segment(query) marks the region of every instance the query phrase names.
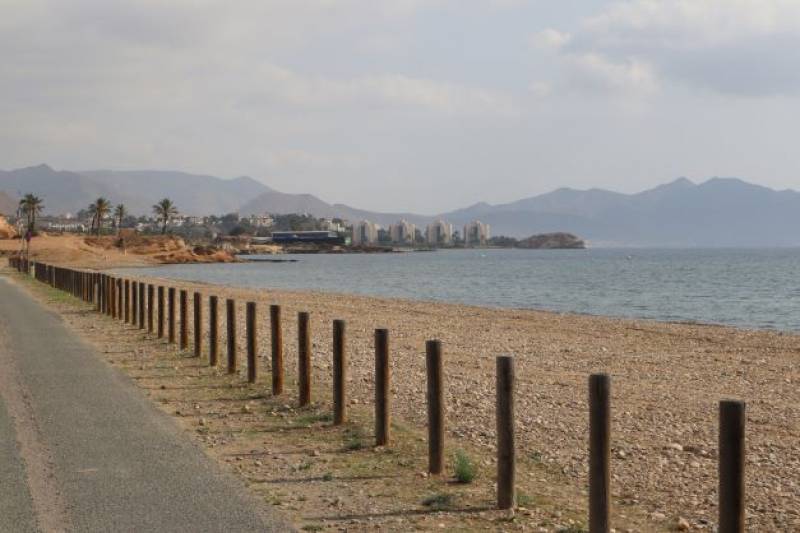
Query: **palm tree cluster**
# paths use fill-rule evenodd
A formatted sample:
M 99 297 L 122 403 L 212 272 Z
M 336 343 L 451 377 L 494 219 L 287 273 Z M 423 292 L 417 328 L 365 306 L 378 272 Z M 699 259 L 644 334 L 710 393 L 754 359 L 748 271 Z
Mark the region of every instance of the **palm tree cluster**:
M 103 221 L 110 211 L 111 209 L 111 204 L 105 197 L 100 197 L 88 206 L 88 211 L 92 216 L 91 227 L 91 231 L 96 234 L 99 235 L 102 228 Z
M 39 213 L 41 213 L 44 208 L 44 204 L 42 199 L 30 193 L 28 193 L 20 200 L 19 205 L 21 213 L 26 217 L 27 229 L 31 234 L 35 232 L 36 218 Z

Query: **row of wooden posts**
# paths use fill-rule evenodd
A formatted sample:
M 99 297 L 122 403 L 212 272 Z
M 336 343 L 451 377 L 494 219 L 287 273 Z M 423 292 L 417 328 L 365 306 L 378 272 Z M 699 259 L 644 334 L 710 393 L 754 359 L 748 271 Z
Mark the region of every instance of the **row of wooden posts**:
M 176 343 L 176 292 L 179 296 L 179 345 L 181 350 L 188 350 L 188 292 L 184 290 L 116 277 L 99 272 L 76 270 L 12 257 L 9 264 L 21 272 L 32 272 L 36 279 L 93 304 L 98 312 L 138 326 L 162 339 L 166 333 L 169 343 Z M 745 402 L 725 400 L 719 403 L 719 533 L 742 533 L 745 526 L 744 466 L 745 462 Z M 611 434 L 610 377 L 605 374 L 593 374 L 589 378 L 589 532 L 608 533 L 610 529 L 610 468 Z M 515 506 L 516 452 L 514 418 L 515 377 L 513 356 L 504 355 L 496 357 L 497 501 L 498 509 L 509 509 Z M 428 425 L 428 469 L 431 474 L 442 474 L 444 467 L 444 418 L 442 345 L 437 339 L 426 342 Z M 385 329 L 375 329 L 375 445 L 384 446 L 390 442 L 390 395 L 389 332 Z M 333 425 L 346 423 L 346 388 L 345 321 L 333 320 Z M 310 315 L 301 311 L 298 315 L 298 404 L 306 407 L 311 401 Z M 283 345 L 280 305 L 270 305 L 272 364 L 272 393 L 277 396 L 284 392 Z M 255 384 L 258 379 L 257 307 L 255 302 L 246 302 L 246 321 L 247 381 Z M 226 299 L 227 347 L 227 373 L 237 373 L 236 301 Z M 208 299 L 209 319 L 209 365 L 218 365 L 218 297 L 212 294 Z M 195 291 L 193 297 L 194 357 L 202 354 L 202 297 Z

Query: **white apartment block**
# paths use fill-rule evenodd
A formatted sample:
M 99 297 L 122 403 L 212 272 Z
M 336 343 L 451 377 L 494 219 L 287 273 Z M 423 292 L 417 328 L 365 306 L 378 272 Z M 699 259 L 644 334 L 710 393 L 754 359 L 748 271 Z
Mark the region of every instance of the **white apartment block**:
M 266 214 L 261 215 L 251 214 L 248 220 L 252 226 L 257 227 L 271 227 L 274 222 L 273 216 Z
M 428 225 L 426 229 L 426 240 L 428 244 L 433 246 L 442 245 L 448 245 L 452 243 L 453 227 L 452 225 L 440 219 Z
M 340 234 L 346 230 L 345 225 L 339 222 L 335 222 L 333 219 L 321 219 L 321 226 L 322 230 L 339 232 Z
M 465 225 L 463 235 L 465 246 L 485 246 L 490 238 L 490 226 L 477 220 L 475 220 Z
M 352 245 L 363 245 L 374 244 L 378 242 L 378 225 L 367 220 L 363 220 L 353 225 L 352 240 Z
M 391 241 L 397 244 L 407 244 L 412 245 L 415 243 L 416 235 L 416 226 L 403 219 L 392 225 L 391 225 L 389 230 Z

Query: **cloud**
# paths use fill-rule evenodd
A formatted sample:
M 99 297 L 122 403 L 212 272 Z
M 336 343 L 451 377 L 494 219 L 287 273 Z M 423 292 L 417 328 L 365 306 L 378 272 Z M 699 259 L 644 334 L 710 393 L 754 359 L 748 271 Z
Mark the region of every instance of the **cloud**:
M 800 2 L 793 0 L 637 0 L 615 3 L 599 14 L 584 19 L 570 36 L 555 30 L 547 30 L 538 34 L 538 42 L 551 44 L 550 48 L 558 53 L 572 74 L 571 79 L 579 81 L 588 78 L 617 80 L 619 87 L 653 90 L 661 80 L 728 94 L 759 96 L 775 94 L 797 94 L 800 89 Z

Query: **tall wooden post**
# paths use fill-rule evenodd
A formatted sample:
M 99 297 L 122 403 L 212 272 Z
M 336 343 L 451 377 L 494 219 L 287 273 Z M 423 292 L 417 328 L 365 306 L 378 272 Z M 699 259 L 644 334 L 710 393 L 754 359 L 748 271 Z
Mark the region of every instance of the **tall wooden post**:
M 174 344 L 176 339 L 176 317 L 175 319 L 176 311 L 175 307 L 176 305 L 176 295 L 174 287 L 168 287 L 168 342 Z
M 389 337 L 387 329 L 375 329 L 375 430 L 376 446 L 383 446 L 389 443 L 390 436 L 390 375 L 389 352 Z
M 347 417 L 346 410 L 346 363 L 345 340 L 345 332 L 346 328 L 344 320 L 333 320 L 333 389 L 334 425 L 340 425 L 346 422 Z
M 258 377 L 257 358 L 257 332 L 256 305 L 255 301 L 246 303 L 247 351 L 247 359 L 248 363 L 247 374 L 249 383 L 255 383 Z
M 147 307 L 148 313 L 147 318 L 148 328 L 148 332 L 152 334 L 154 330 L 154 310 L 155 306 L 154 295 L 154 284 L 148 284 L 147 289 L 147 299 L 148 303 Z
M 180 320 L 180 325 L 179 346 L 181 351 L 186 350 L 188 346 L 188 294 L 186 290 L 180 290 L 180 304 L 179 308 Z
M 232 299 L 226 299 L 226 316 L 227 338 L 227 370 L 229 374 L 233 374 L 237 372 L 237 345 L 236 334 L 237 330 L 236 325 L 236 318 L 235 301 Z
M 126 279 L 124 282 L 124 289 L 123 293 L 124 299 L 124 319 L 125 323 L 130 323 L 130 280 Z
M 117 299 L 118 295 L 117 280 L 116 278 L 111 278 L 111 306 L 110 313 L 111 317 L 115 319 L 117 316 Z
M 590 437 L 589 482 L 589 527 L 590 533 L 608 533 L 610 529 L 610 421 L 610 377 L 605 374 L 592 374 L 589 379 Z
M 444 419 L 443 384 L 443 367 L 441 342 L 437 340 L 431 340 L 426 342 L 427 395 L 428 413 L 428 434 L 429 464 L 428 471 L 432 474 L 442 474 L 444 462 Z
M 157 292 L 158 294 L 158 309 L 157 332 L 157 337 L 162 339 L 164 335 L 165 317 L 165 290 L 164 286 L 158 286 Z
M 281 317 L 281 309 L 279 305 L 270 305 L 270 312 L 271 334 L 272 362 L 272 391 L 273 395 L 279 395 L 283 393 L 283 384 L 284 380 L 283 371 L 283 347 Z
M 138 311 L 138 281 L 132 281 L 131 287 L 132 291 L 131 296 L 131 322 L 135 327 L 136 323 L 136 319 Z
M 514 416 L 514 361 L 512 356 L 497 356 L 496 361 L 496 413 L 497 435 L 497 504 L 499 509 L 509 509 L 515 506 L 515 439 Z
M 726 400 L 719 403 L 719 533 L 743 533 L 745 529 L 745 427 L 746 423 L 745 402 L 739 401 Z
M 202 302 L 200 293 L 194 291 L 193 298 L 193 312 L 194 344 L 194 357 L 201 357 L 202 353 Z
M 311 401 L 311 359 L 310 322 L 309 312 L 298 312 L 298 377 L 299 399 L 299 406 L 302 407 L 309 405 Z
M 139 329 L 145 329 L 145 303 L 146 305 L 145 296 L 145 283 L 139 281 L 138 288 L 138 325 Z
M 219 325 L 218 310 L 218 298 L 215 294 L 209 297 L 209 362 L 210 366 L 217 366 L 218 362 L 218 329 Z

